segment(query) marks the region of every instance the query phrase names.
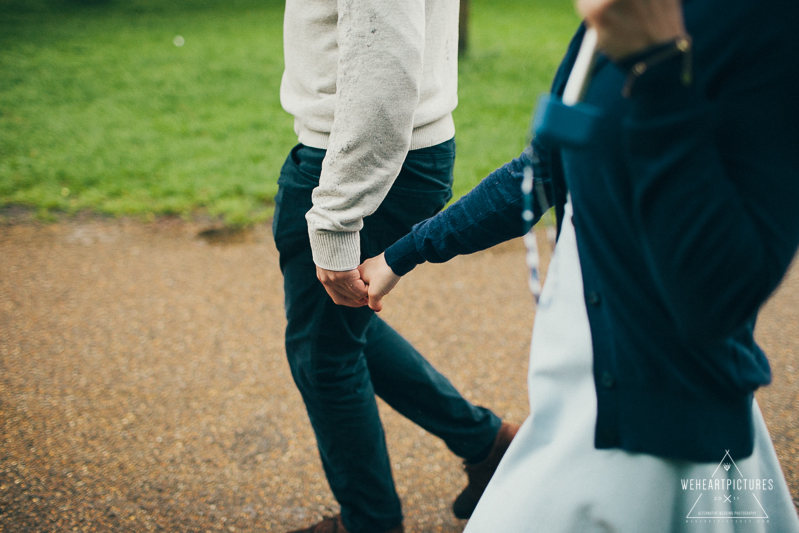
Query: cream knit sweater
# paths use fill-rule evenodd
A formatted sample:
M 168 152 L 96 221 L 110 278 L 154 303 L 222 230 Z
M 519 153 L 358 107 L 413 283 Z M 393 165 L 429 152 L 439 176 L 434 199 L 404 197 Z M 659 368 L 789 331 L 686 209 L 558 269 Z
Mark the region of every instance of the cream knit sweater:
M 408 150 L 432 146 L 455 136 L 451 113 L 457 104 L 457 78 L 458 0 L 287 0 L 284 21 L 284 45 L 285 67 L 280 93 L 283 109 L 295 116 L 295 130 L 302 144 L 327 150 L 319 185 L 312 193 L 313 206 L 306 216 L 314 260 L 317 265 L 328 270 L 344 271 L 356 268 L 360 261 L 359 232 L 363 225 L 362 219 L 376 210 L 396 179 Z

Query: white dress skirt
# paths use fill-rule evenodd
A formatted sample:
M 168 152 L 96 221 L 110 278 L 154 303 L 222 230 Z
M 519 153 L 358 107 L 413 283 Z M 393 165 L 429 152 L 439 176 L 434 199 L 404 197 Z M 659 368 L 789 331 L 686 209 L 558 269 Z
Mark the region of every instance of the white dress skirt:
M 593 444 L 597 408 L 592 366 L 591 334 L 584 302 L 581 269 L 571 217 L 571 204 L 567 204 L 563 225 L 542 292 L 533 331 L 528 381 L 531 414 L 511 444 L 466 528 L 465 533 L 563 532 L 576 533 L 659 533 L 671 532 L 704 533 L 748 532 L 799 533 L 799 520 L 769 435 L 758 406 L 754 403 L 755 444 L 752 456 L 736 462 L 726 455 L 713 464 L 673 460 L 615 449 L 595 449 Z

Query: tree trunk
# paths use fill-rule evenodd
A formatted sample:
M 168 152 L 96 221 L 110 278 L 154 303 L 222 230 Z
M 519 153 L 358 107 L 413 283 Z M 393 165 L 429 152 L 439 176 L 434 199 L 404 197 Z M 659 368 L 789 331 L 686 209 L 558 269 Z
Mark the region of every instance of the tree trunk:
M 468 48 L 468 39 L 469 31 L 468 33 L 469 19 L 469 8 L 470 0 L 460 0 L 459 25 L 459 34 L 458 47 L 459 55 L 464 55 Z

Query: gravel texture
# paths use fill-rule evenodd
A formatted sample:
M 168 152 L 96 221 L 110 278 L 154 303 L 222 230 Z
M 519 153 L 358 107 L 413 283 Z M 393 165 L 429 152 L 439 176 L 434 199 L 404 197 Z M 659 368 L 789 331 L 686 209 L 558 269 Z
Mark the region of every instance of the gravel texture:
M 323 474 L 303 404 L 291 380 L 283 349 L 282 281 L 268 225 L 246 232 L 202 232 L 198 225 L 169 219 L 146 225 L 127 221 L 83 220 L 43 226 L 29 223 L 0 226 L 0 532 L 281 531 L 302 526 L 338 510 Z M 468 398 L 494 409 L 500 416 L 520 423 L 528 413 L 526 387 L 527 352 L 534 311 L 526 287 L 523 246 L 516 240 L 489 251 L 453 260 L 448 266 L 424 265 L 407 276 L 386 300 L 385 317 L 411 340 Z M 453 518 L 449 505 L 465 483 L 459 462 L 441 443 L 381 404 L 397 486 L 403 501 L 408 532 L 460 532 L 466 523 Z M 795 500 L 799 502 L 799 328 L 799 267 L 764 308 L 757 335 L 773 362 L 774 384 L 757 394 Z M 542 232 L 543 252 L 550 249 Z

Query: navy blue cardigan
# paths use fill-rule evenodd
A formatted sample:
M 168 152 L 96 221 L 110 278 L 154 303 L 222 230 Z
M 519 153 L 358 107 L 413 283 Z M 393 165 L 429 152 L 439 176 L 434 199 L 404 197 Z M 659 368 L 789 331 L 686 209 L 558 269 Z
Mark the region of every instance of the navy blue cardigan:
M 471 253 L 523 234 L 521 182 L 524 164 L 533 164 L 535 177 L 545 185 L 547 204 L 554 207 L 561 224 L 566 191 L 570 192 L 592 339 L 598 407 L 594 446 L 696 461 L 718 461 L 728 449 L 733 457 L 747 457 L 753 450 L 752 400 L 755 389 L 770 382 L 769 364 L 752 337 L 757 311 L 782 280 L 799 245 L 799 44 L 790 24 L 799 18 L 799 3 L 788 0 L 685 0 L 686 27 L 693 38 L 693 83 L 686 87 L 680 82 L 681 58 L 656 65 L 637 80 L 628 99 L 620 94 L 628 72 L 601 57 L 585 99 L 606 113 L 601 134 L 585 149 L 548 146 L 537 138 L 521 156 L 498 169 L 447 210 L 421 224 L 385 252 L 387 263 L 401 276 L 423 261 L 443 262 L 458 254 Z M 579 30 L 553 82 L 553 93 L 561 93 L 583 35 Z M 542 213 L 536 200 L 536 221 Z

